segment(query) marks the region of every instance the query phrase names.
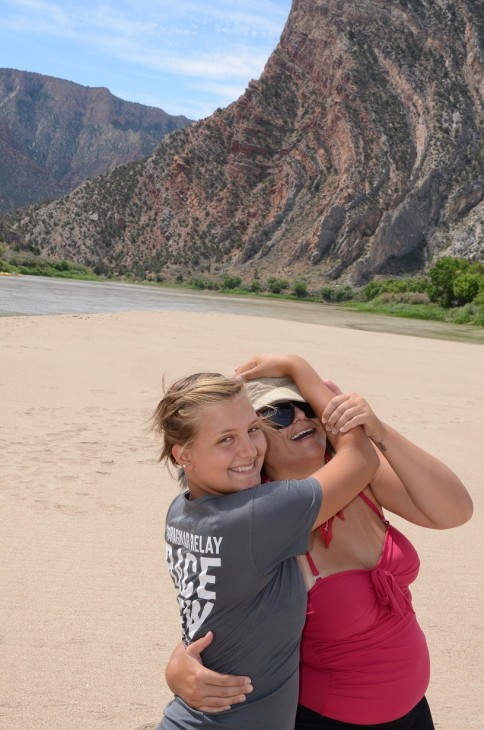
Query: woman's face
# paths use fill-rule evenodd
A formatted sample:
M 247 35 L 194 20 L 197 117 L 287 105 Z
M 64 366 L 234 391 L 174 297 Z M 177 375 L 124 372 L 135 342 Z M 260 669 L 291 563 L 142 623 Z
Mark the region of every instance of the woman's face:
M 295 409 L 294 420 L 288 427 L 276 430 L 269 430 L 266 434 L 268 444 L 264 465 L 265 472 L 270 479 L 302 479 L 312 474 L 323 465 L 326 447 L 326 434 L 320 420 L 316 417 L 310 418 L 294 403 Z
M 247 398 L 242 395 L 216 404 L 203 407 L 200 411 L 198 433 L 193 442 L 186 447 L 174 446 L 173 453 L 178 462 L 183 465 L 192 499 L 207 494 L 220 495 L 232 493 L 253 487 L 260 483 L 260 473 L 267 446 L 265 437 L 260 427 L 260 422 L 252 406 Z

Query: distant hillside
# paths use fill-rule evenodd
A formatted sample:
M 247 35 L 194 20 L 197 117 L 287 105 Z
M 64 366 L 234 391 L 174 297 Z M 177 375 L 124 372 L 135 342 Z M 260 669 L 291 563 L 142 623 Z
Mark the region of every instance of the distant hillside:
M 421 271 L 442 254 L 484 260 L 484 156 L 483 135 L 484 69 L 482 0 L 394 0 L 295 0 L 279 43 L 259 80 L 253 80 L 237 102 L 192 126 L 167 136 L 148 160 L 123 167 L 85 184 L 62 200 L 25 212 L 10 224 L 32 249 L 51 256 L 76 260 L 106 272 L 135 271 L 138 275 L 215 277 L 232 272 L 250 281 L 258 275 L 304 278 L 310 288 L 329 280 L 361 284 L 378 274 L 398 274 Z
M 86 87 L 57 78 L 4 68 L 0 72 L 0 212 L 27 204 L 61 196 L 71 191 L 87 178 L 99 175 L 120 165 L 148 156 L 167 133 L 187 126 L 192 122 L 183 116 L 171 116 L 162 110 L 124 101 L 112 95 L 107 89 Z

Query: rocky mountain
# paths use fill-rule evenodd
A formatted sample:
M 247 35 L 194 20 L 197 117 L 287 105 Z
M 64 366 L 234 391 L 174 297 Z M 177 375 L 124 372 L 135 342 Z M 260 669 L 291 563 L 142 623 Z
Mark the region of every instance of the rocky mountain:
M 150 155 L 164 135 L 176 129 L 187 127 L 191 122 L 183 116 L 171 116 L 162 110 L 124 101 L 114 96 L 105 88 L 90 88 L 49 76 L 3 68 L 0 73 L 0 210 L 4 211 L 27 204 L 63 195 L 71 191 L 87 178 L 99 175 L 118 166 Z
M 395 274 L 419 271 L 442 254 L 484 259 L 484 194 L 483 128 L 484 65 L 482 0 L 294 0 L 285 29 L 259 80 L 252 80 L 237 102 L 192 126 L 166 136 L 150 158 L 89 181 L 62 200 L 24 212 L 14 225 L 28 245 L 45 254 L 81 261 L 102 270 L 174 277 L 178 274 L 213 276 L 232 271 L 247 280 L 259 275 L 304 277 L 310 287 L 329 280 L 361 284 L 378 274 Z

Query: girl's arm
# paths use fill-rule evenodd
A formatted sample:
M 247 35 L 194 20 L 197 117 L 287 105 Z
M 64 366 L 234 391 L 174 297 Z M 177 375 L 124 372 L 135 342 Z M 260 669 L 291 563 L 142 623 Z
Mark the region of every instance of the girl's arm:
M 320 510 L 313 527 L 317 527 L 344 507 L 366 487 L 375 474 L 379 466 L 379 459 L 373 447 L 361 427 L 356 427 L 346 432 L 340 432 L 332 437 L 332 442 L 336 453 L 333 459 L 315 472 L 312 476 L 318 480 L 324 493 Z M 328 387 L 307 361 L 296 355 L 255 355 L 246 363 L 235 370 L 236 374 L 248 380 L 265 377 L 289 376 L 296 384 L 300 392 L 316 413 L 321 416 L 334 395 L 333 391 Z
M 380 467 L 371 481 L 371 488 L 376 498 L 383 507 L 411 522 L 421 526 L 437 529 L 443 529 L 457 526 L 469 520 L 473 511 L 472 501 L 468 492 L 457 476 L 442 462 L 417 446 L 394 429 L 380 421 L 365 400 L 354 392 L 345 394 L 341 393 L 330 401 L 323 413 L 323 423 L 330 434 L 346 433 L 357 426 L 362 426 L 367 435 L 380 451 Z
M 252 686 L 248 677 L 220 674 L 203 666 L 202 662 L 201 653 L 213 640 L 213 632 L 208 632 L 205 636 L 186 647 L 181 642 L 174 650 L 170 658 L 165 671 L 165 677 L 170 690 L 191 707 L 199 711 L 215 713 L 230 709 L 231 706 L 245 701 L 247 693 L 252 692 Z

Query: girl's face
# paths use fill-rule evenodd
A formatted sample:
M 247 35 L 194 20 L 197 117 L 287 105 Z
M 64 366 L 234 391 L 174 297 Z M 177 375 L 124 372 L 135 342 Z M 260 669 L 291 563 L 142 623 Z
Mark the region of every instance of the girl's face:
M 295 408 L 294 420 L 288 427 L 266 432 L 268 445 L 264 465 L 265 472 L 271 480 L 284 479 L 301 479 L 309 476 L 323 466 L 326 446 L 326 434 L 319 418 L 308 418 L 303 411 L 294 404 Z
M 267 446 L 265 437 L 260 427 L 260 422 L 248 399 L 242 395 L 214 405 L 202 407 L 199 416 L 198 433 L 193 442 L 186 447 L 178 446 L 173 447 L 173 454 L 178 462 L 183 465 L 191 497 L 196 498 L 206 494 L 219 495 L 227 494 L 254 487 L 260 483 L 260 474 Z

